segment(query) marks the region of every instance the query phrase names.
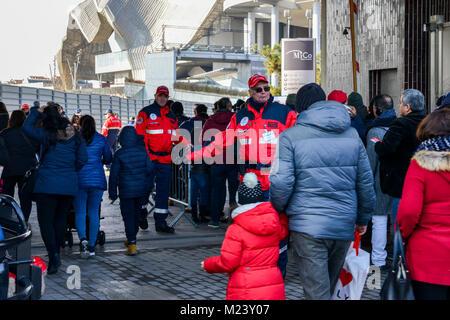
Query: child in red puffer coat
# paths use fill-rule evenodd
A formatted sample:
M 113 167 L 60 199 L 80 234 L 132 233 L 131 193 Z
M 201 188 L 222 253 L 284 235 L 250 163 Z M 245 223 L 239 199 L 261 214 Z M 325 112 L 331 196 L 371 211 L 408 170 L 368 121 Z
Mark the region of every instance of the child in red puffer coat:
M 279 254 L 279 244 L 281 240 L 286 238 L 288 234 L 288 220 L 286 215 L 279 215 L 269 202 L 263 202 L 263 194 L 260 183 L 254 173 L 247 173 L 238 190 L 240 208 L 233 210 L 232 217 L 234 222 L 228 229 L 221 250 L 221 255 L 208 258 L 202 262 L 202 268 L 209 273 L 228 273 L 229 277 L 226 300 L 285 300 L 284 280 L 277 265 Z

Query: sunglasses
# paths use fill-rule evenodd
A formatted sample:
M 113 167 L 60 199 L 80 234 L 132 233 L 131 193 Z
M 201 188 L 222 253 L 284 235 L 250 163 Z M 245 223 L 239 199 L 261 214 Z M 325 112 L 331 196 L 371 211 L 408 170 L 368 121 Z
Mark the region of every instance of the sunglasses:
M 264 92 L 262 91 L 269 92 L 270 90 L 270 86 L 266 86 L 262 88 L 261 87 L 255 88 L 252 89 L 258 93 Z

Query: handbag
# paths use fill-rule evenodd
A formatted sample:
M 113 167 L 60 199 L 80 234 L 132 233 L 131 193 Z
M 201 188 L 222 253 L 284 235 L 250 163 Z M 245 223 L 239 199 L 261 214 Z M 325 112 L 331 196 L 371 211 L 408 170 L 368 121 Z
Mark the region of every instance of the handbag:
M 43 145 L 41 145 L 40 152 L 40 156 L 35 155 L 37 160 L 36 165 L 27 171 L 24 176 L 23 179 L 22 187 L 20 188 L 20 192 L 25 193 L 32 194 L 34 189 L 38 174 L 38 170 L 42 162 L 44 154 L 44 150 Z M 24 133 L 22 131 L 22 134 L 29 145 L 32 149 L 34 149 L 33 145 L 31 143 Z M 34 201 L 33 196 L 32 199 Z
M 387 277 L 382 287 L 380 294 L 382 300 L 415 300 L 411 280 L 410 274 L 408 270 L 404 252 L 404 247 L 400 230 L 397 221 L 394 236 L 394 248 L 392 264 Z

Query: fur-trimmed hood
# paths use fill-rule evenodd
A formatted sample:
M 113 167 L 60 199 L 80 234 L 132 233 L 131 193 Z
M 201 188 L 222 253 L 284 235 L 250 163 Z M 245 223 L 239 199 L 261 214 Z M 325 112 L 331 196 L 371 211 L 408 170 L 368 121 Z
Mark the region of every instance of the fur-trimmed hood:
M 424 150 L 417 152 L 412 159 L 416 160 L 419 166 L 429 171 L 434 171 L 432 172 L 441 171 L 450 171 L 450 151 L 429 151 Z

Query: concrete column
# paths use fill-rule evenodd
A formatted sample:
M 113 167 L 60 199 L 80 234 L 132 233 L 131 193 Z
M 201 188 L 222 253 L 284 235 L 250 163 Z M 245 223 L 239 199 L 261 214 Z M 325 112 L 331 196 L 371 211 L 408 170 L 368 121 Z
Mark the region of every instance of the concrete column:
M 272 8 L 271 17 L 271 47 L 273 48 L 275 44 L 279 44 L 279 9 L 278 5 L 274 5 Z
M 248 12 L 248 38 L 249 50 L 248 52 L 252 53 L 255 42 L 256 29 L 255 26 L 255 13 L 251 12 Z
M 248 25 L 248 19 L 246 18 L 244 18 L 244 52 L 247 53 L 248 53 L 249 44 Z
M 312 30 L 312 37 L 317 40 L 316 41 L 316 54 L 320 53 L 321 49 L 321 42 L 320 35 L 321 31 L 320 30 L 321 18 L 320 20 L 321 14 L 321 6 L 320 1 L 317 1 L 313 3 L 313 9 Z
M 264 42 L 264 27 L 263 23 L 259 22 L 258 24 L 257 22 L 257 36 L 258 52 L 261 52 Z

